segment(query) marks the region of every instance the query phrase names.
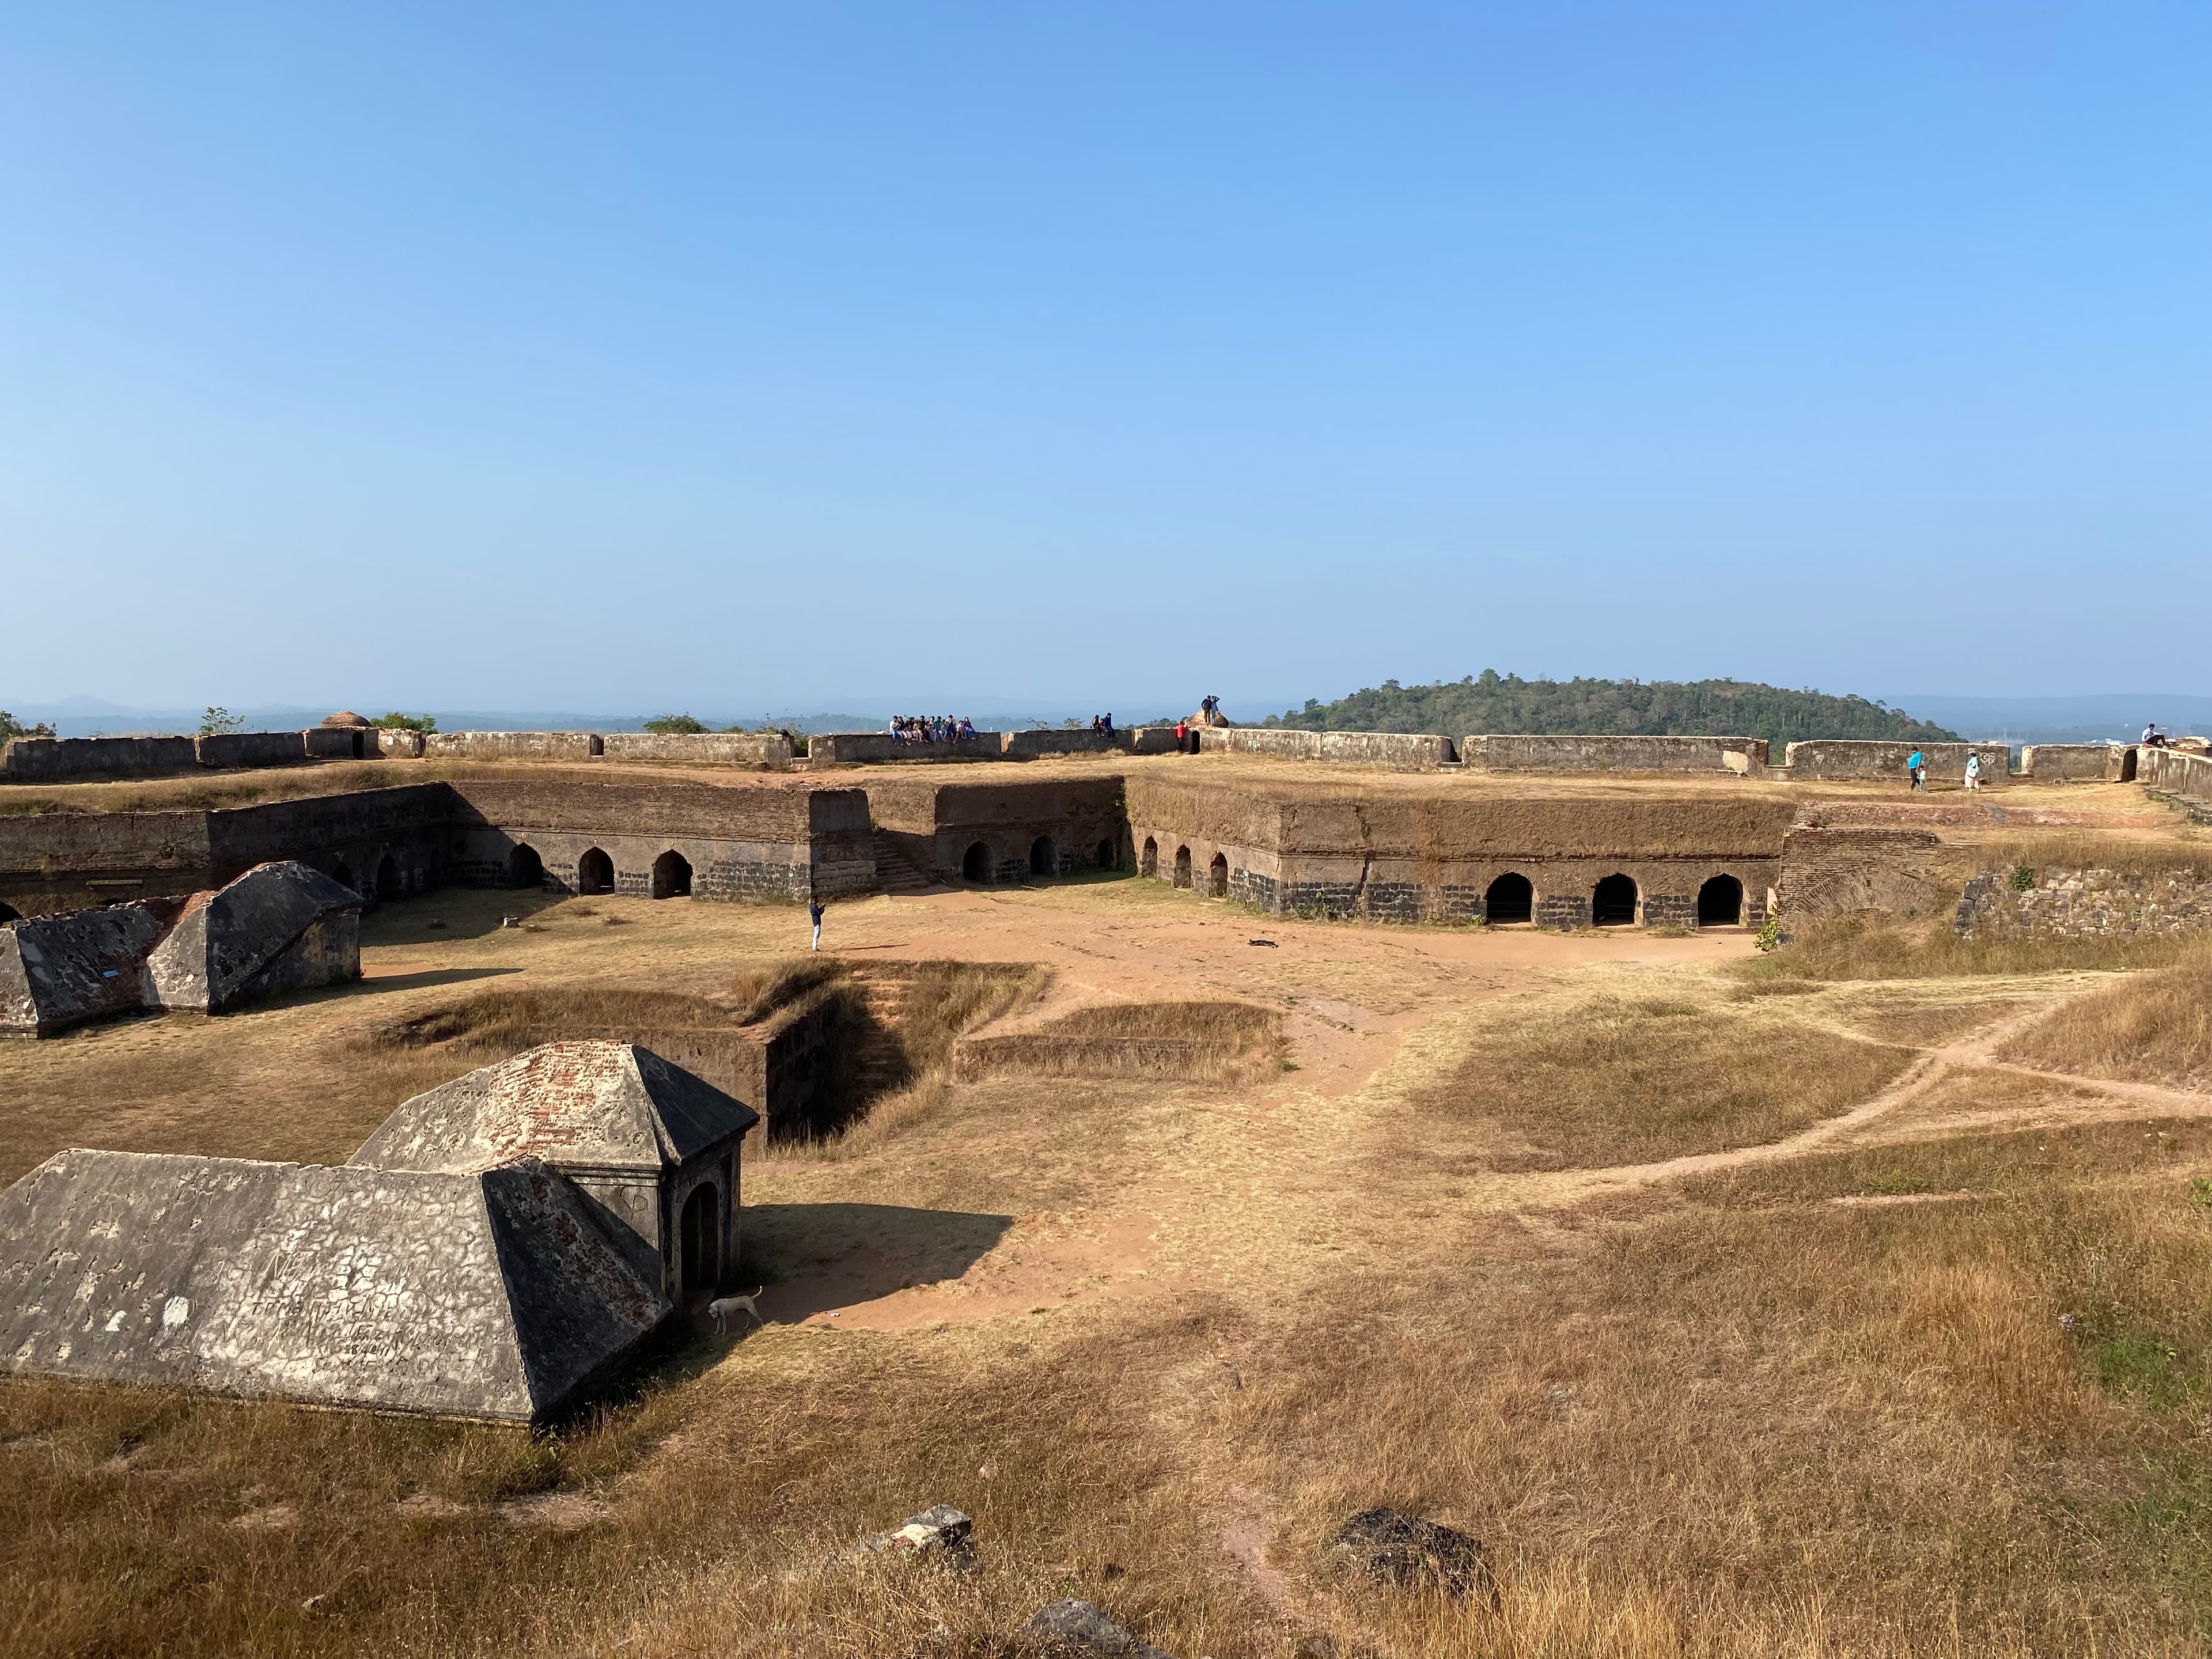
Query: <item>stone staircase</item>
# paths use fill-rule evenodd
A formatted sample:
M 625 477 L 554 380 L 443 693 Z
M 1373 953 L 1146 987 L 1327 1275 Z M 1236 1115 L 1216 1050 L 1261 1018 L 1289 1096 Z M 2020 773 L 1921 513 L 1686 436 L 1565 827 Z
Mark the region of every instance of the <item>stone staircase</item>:
M 855 1045 L 848 1081 L 849 1100 L 858 1109 L 912 1080 L 906 1053 L 898 1036 L 912 981 L 902 975 L 874 970 L 874 964 L 855 964 L 850 976 L 865 1000 L 868 1017 L 862 1024 L 864 1034 Z
M 891 896 L 909 895 L 924 891 L 939 884 L 935 878 L 915 865 L 881 830 L 873 832 L 876 866 L 880 890 Z

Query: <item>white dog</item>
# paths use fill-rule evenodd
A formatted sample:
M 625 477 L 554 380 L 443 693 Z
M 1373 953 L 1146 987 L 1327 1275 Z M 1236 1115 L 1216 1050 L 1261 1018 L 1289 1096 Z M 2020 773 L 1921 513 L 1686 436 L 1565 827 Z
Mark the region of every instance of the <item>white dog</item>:
M 733 1295 L 715 1299 L 709 1303 L 707 1310 L 718 1334 L 726 1334 L 728 1318 L 739 1310 L 750 1315 L 757 1324 L 765 1324 L 757 1304 L 757 1299 L 764 1288 L 763 1285 L 749 1295 Z

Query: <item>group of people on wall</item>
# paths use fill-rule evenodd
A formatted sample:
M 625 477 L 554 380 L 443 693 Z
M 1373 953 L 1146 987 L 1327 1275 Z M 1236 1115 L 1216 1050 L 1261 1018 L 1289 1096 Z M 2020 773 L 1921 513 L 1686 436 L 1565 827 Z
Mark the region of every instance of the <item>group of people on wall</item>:
M 890 735 L 896 741 L 903 743 L 928 744 L 958 742 L 973 739 L 977 734 L 969 718 L 940 716 L 893 716 L 890 723 Z

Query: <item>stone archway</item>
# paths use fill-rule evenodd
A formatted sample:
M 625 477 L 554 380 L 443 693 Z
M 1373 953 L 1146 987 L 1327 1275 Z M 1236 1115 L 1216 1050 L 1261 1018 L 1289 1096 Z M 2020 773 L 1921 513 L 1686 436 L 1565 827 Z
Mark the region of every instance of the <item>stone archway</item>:
M 1210 897 L 1223 898 L 1227 897 L 1229 881 L 1229 864 L 1224 854 L 1218 852 L 1211 861 L 1208 876 L 1207 893 Z
M 395 859 L 389 854 L 380 859 L 375 873 L 375 896 L 381 902 L 398 899 L 404 891 L 400 873 Z
M 1050 836 L 1039 836 L 1032 843 L 1029 854 L 1030 871 L 1032 875 L 1048 876 L 1058 874 L 1057 848 Z
M 679 852 L 670 848 L 656 859 L 652 868 L 651 896 L 655 899 L 690 896 L 692 890 L 692 866 Z
M 980 841 L 971 844 L 963 855 L 962 871 L 963 879 L 988 885 L 994 879 L 994 862 L 991 850 L 986 842 Z
M 349 864 L 341 858 L 331 872 L 332 878 L 341 885 L 358 892 L 359 887 Z
M 1178 889 L 1189 889 L 1193 886 L 1192 856 L 1189 848 L 1186 845 L 1178 848 L 1175 860 L 1173 884 Z
M 1710 878 L 1700 886 L 1697 900 L 1697 922 L 1699 927 L 1723 927 L 1741 925 L 1745 896 L 1741 882 L 1733 875 L 1723 874 Z
M 1614 873 L 1599 880 L 1592 894 L 1591 922 L 1597 927 L 1630 926 L 1637 920 L 1638 892 L 1635 880 L 1623 873 Z
M 611 894 L 615 888 L 615 872 L 611 856 L 602 849 L 594 847 L 586 851 L 580 859 L 578 868 L 578 891 L 584 895 Z
M 1118 868 L 1118 855 L 1115 842 L 1109 838 L 1099 842 L 1096 850 L 1095 860 L 1097 867 L 1103 870 L 1111 870 Z
M 1534 894 L 1531 879 L 1517 872 L 1506 872 L 1492 882 L 1486 893 L 1486 915 L 1490 925 L 1512 925 L 1533 921 Z
M 544 877 L 543 861 L 537 850 L 526 843 L 520 843 L 511 850 L 508 859 L 508 885 L 517 889 L 534 890 L 542 886 Z
M 1144 842 L 1139 857 L 1139 874 L 1146 878 L 1156 878 L 1158 874 L 1158 843 L 1155 838 L 1148 836 Z
M 4 902 L 0 902 L 0 925 L 21 920 L 21 913 Z

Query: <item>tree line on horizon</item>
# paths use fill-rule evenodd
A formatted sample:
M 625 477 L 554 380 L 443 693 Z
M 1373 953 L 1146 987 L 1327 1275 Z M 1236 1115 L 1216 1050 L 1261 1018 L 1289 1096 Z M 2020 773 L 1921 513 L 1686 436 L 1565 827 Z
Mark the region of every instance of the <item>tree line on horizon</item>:
M 1569 681 L 1529 680 L 1487 670 L 1457 682 L 1401 686 L 1395 678 L 1327 703 L 1309 698 L 1304 708 L 1267 718 L 1263 726 L 1297 730 L 1429 732 L 1452 736 L 1506 733 L 1544 735 L 1731 735 L 1764 738 L 1778 750 L 1788 742 L 1816 738 L 1899 739 L 1919 742 L 1958 741 L 1957 733 L 1877 701 L 1721 678 L 1687 683 L 1623 681 L 1577 678 Z

